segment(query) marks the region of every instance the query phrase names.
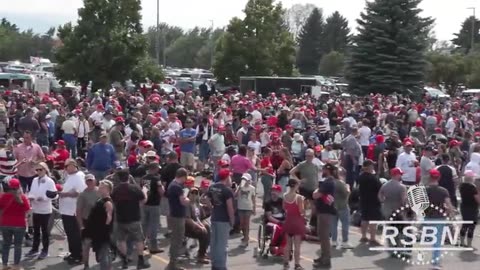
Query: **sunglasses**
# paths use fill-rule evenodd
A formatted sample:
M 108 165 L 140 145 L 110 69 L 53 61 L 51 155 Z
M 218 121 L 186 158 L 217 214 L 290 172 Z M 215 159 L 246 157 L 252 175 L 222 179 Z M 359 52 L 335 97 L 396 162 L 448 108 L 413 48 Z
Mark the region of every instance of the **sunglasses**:
M 40 168 L 36 169 L 37 172 L 44 171 L 44 169 Z
M 189 193 L 193 194 L 191 195 L 198 195 L 198 191 L 193 191 Z

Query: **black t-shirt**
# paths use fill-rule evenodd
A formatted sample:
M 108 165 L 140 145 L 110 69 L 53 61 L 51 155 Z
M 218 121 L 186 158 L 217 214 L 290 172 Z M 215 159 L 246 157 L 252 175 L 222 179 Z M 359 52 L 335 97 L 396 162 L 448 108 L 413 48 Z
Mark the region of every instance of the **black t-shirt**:
M 227 204 L 227 200 L 233 198 L 233 193 L 231 189 L 226 186 L 222 183 L 216 183 L 211 185 L 207 193 L 208 198 L 210 199 L 213 206 L 211 218 L 211 222 L 230 222 L 229 218 Z
M 329 177 L 323 181 L 319 181 L 319 191 L 324 195 L 329 195 L 334 196 L 335 190 L 335 183 L 333 178 Z M 322 198 L 318 198 L 320 199 L 315 200 L 315 204 L 317 213 L 324 214 L 336 214 L 336 210 L 333 203 L 329 205 L 328 204 L 324 202 Z
M 436 185 L 431 185 L 426 188 L 430 204 L 440 207 L 443 211 L 444 207 L 445 199 L 450 197 L 449 196 L 449 192 L 444 188 L 440 186 Z M 428 218 L 444 219 L 444 218 L 443 214 L 431 207 L 430 207 L 425 210 L 425 216 Z
M 265 212 L 270 212 L 272 216 L 273 217 L 281 221 L 285 220 L 285 212 L 283 208 L 283 199 L 281 198 L 276 199 L 278 200 L 269 200 L 269 201 L 265 203 Z
M 161 180 L 159 175 L 146 174 L 142 179 L 144 181 L 149 181 L 149 190 L 147 196 L 147 200 L 145 204 L 148 205 L 152 206 L 156 206 L 160 205 L 160 196 L 158 192 L 158 189 L 161 184 Z
M 118 223 L 129 223 L 136 222 L 141 220 L 140 209 L 140 201 L 144 200 L 145 196 L 139 186 L 133 184 L 127 183 L 122 183 L 113 189 L 111 196 L 114 203 L 117 220 Z
M 176 218 L 185 218 L 186 216 L 186 207 L 181 203 L 180 198 L 180 197 L 184 195 L 183 188 L 184 190 L 184 186 L 176 181 L 172 181 L 168 187 L 167 191 L 167 195 L 169 204 L 170 212 L 170 216 Z
M 358 178 L 359 188 L 360 204 L 363 209 L 368 208 L 376 208 L 381 206 L 378 196 L 379 191 L 382 185 L 378 178 L 374 175 L 370 173 L 362 172 Z
M 161 180 L 162 182 L 166 182 L 166 184 L 165 188 L 168 189 L 169 184 L 175 179 L 175 175 L 177 171 L 177 170 L 181 168 L 181 165 L 178 163 L 169 163 L 163 168 L 160 175 L 161 175 Z
M 461 197 L 461 209 L 478 209 L 479 205 L 475 199 L 475 195 L 479 193 L 475 185 L 474 185 L 470 183 L 463 182 L 459 187 L 459 189 Z

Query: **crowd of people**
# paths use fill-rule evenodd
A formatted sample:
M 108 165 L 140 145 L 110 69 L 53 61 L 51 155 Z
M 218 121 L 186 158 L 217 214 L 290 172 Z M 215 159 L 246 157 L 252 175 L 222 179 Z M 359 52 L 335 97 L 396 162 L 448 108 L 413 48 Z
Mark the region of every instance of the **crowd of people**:
M 459 211 L 464 220 L 472 220 L 475 224 L 462 226 L 459 245 L 471 247 L 478 214 L 479 195 L 476 180 L 480 179 L 480 111 L 478 97 L 441 100 L 423 99 L 420 103 L 402 95 L 354 97 L 327 96 L 316 98 L 307 94 L 299 96 L 271 95 L 264 97 L 253 92 L 241 94 L 235 91 L 216 93 L 174 92 L 166 95 L 157 85 L 132 93 L 118 89 L 80 97 L 38 96 L 28 91 L 3 93 L 5 136 L 0 139 L 0 174 L 3 184 L 0 199 L 3 267 L 8 268 L 10 247 L 14 247 L 13 269 L 21 269 L 22 245 L 32 246 L 25 257 L 43 259 L 48 256 L 51 230 L 60 219 L 68 243 L 69 255 L 64 258 L 68 264 L 90 266 L 89 255 L 92 250 L 102 270 L 112 269 L 112 262 L 118 258 L 124 270 L 135 260 L 138 269 L 150 268 L 146 255 L 164 252 L 157 241 L 160 228 L 169 242 L 169 262 L 167 270 L 183 269 L 181 257 L 189 253 L 189 238 L 198 247 L 196 262 L 210 265 L 215 270 L 227 269 L 227 248 L 230 234 L 242 234 L 241 248 L 249 247 L 251 218 L 261 212 L 263 222 L 272 236 L 267 252 L 284 258 L 284 269 L 288 269 L 292 258 L 295 270 L 301 270 L 300 259 L 302 241 L 319 241 L 321 256 L 314 260 L 314 268 L 331 268 L 331 248 L 338 245 L 345 250 L 353 247 L 349 240 L 349 225 L 359 222 L 361 229 L 361 242 L 373 246 L 382 245 L 376 238 L 376 225 L 368 222 L 389 218 L 394 211 L 407 203 L 407 188 L 413 185 L 425 184 L 430 201 L 452 215 Z M 426 218 L 443 218 L 437 211 L 426 211 Z M 440 269 L 440 255 L 434 251 L 434 269 Z M 258 207 L 256 199 L 262 195 L 262 208 Z M 341 244 L 336 230 L 341 226 Z M 256 194 L 260 185 L 264 193 Z M 396 217 L 408 220 L 409 215 Z

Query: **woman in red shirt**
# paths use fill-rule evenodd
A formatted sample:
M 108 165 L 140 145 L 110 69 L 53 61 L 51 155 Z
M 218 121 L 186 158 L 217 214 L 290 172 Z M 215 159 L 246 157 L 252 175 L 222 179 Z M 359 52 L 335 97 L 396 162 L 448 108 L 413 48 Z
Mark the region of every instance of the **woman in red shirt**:
M 14 248 L 14 262 L 13 269 L 21 269 L 19 265 L 21 258 L 23 239 L 25 235 L 27 223 L 26 218 L 27 213 L 30 209 L 30 205 L 27 197 L 22 192 L 20 188 L 20 181 L 17 179 L 11 179 L 8 185 L 10 190 L 0 196 L 0 209 L 2 212 L 0 220 L 0 226 L 2 230 L 3 240 L 2 255 L 3 269 L 6 269 L 8 261 L 10 248 L 13 240 Z

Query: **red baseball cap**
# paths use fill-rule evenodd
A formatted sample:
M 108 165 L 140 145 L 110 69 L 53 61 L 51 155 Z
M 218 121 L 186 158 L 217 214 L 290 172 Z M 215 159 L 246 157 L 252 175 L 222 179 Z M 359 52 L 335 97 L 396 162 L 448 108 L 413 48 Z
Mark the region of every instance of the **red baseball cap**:
M 208 188 L 210 185 L 210 181 L 207 179 L 203 179 L 200 184 L 200 188 Z
M 96 108 L 99 110 L 104 110 L 104 106 L 101 104 L 99 104 L 99 106 L 98 104 Z
M 58 192 L 64 191 L 63 190 L 63 186 L 60 184 L 56 184 L 55 186 Z
M 194 187 L 195 183 L 195 178 L 192 176 L 188 176 L 184 184 L 184 186 L 190 188 Z
M 224 167 L 229 166 L 229 162 L 226 160 L 220 159 L 218 162 L 218 166 L 220 167 Z
M 231 174 L 230 170 L 228 169 L 220 169 L 218 173 L 218 176 L 220 180 L 224 180 L 228 178 Z
M 221 125 L 219 126 L 218 126 L 217 130 L 220 132 L 225 131 L 225 129 L 226 131 L 225 126 Z
M 429 172 L 431 178 L 435 179 L 440 178 L 441 174 L 437 169 L 431 169 Z
M 457 140 L 454 140 L 450 141 L 449 145 L 450 147 L 454 147 L 460 145 L 461 143 Z
M 65 141 L 63 140 L 58 140 L 56 143 L 56 145 L 63 146 L 65 146 Z
M 407 140 L 404 142 L 404 146 L 413 146 L 413 142 L 409 140 Z
M 273 185 L 271 189 L 273 193 L 274 192 L 282 192 L 282 187 L 280 185 L 274 184 L 276 185 Z
M 9 180 L 8 184 L 9 188 L 14 189 L 19 189 L 20 187 L 20 181 L 18 179 L 14 178 L 13 178 Z
M 391 176 L 402 175 L 404 174 L 402 170 L 400 168 L 396 167 L 394 169 L 393 167 L 390 171 L 390 174 Z
M 293 126 L 289 124 L 287 124 L 286 126 L 285 124 L 285 129 L 293 129 Z

